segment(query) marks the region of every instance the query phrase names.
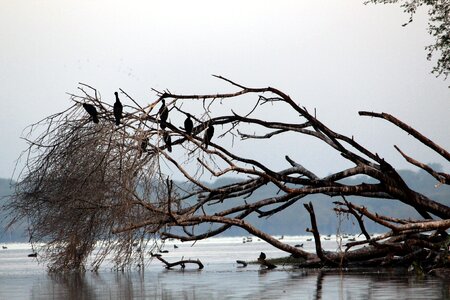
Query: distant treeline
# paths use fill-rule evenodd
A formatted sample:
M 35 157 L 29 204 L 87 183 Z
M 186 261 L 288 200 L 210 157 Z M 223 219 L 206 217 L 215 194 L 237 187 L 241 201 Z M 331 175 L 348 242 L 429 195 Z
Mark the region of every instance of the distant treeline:
M 306 235 L 305 229 L 310 226 L 309 216 L 302 204 L 311 201 L 315 210 L 320 234 L 335 234 L 339 228 L 340 232 L 353 234 L 359 232 L 359 228 L 353 217 L 339 216 L 333 211 L 333 201 L 343 200 L 339 197 L 332 198 L 322 195 L 309 195 L 284 211 L 267 218 L 260 218 L 255 214 L 249 216 L 248 221 L 262 230 L 272 235 Z M 436 187 L 437 181 L 425 172 L 421 170 L 416 172 L 408 170 L 400 170 L 400 175 L 412 189 L 425 195 L 436 201 L 450 206 L 450 187 L 443 185 Z M 384 199 L 375 199 L 359 197 L 345 197 L 350 201 L 367 207 L 371 211 L 399 218 L 420 218 L 416 211 L 396 200 Z M 0 218 L 2 229 L 0 233 L 0 242 L 24 242 L 28 241 L 25 223 L 12 229 L 5 232 L 4 228 L 7 222 L 7 217 L 5 211 L 0 211 Z M 274 185 L 268 185 L 255 192 L 244 201 L 250 202 L 265 198 L 269 195 L 274 195 L 279 191 Z M 0 179 L 0 189 L 1 203 L 7 200 L 7 196 L 11 195 L 13 188 L 9 179 Z M 387 230 L 366 219 L 365 223 L 367 230 L 371 233 L 379 233 Z M 232 227 L 221 235 L 228 236 L 244 236 L 249 234 L 241 229 Z M 216 181 L 212 186 L 218 186 L 235 182 L 237 178 L 224 178 Z M 226 201 L 221 208 L 225 208 L 239 204 L 245 199 L 233 199 L 233 201 Z M 214 227 L 204 224 L 196 228 L 197 233 Z M 358 177 L 347 183 L 358 184 L 366 179 L 363 177 Z

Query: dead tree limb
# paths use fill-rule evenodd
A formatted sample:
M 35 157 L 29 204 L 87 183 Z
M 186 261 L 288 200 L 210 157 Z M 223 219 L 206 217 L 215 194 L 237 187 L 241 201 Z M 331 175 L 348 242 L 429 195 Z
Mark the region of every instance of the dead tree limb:
M 102 99 L 92 86 L 80 84 L 78 95 L 70 94 L 72 105 L 65 111 L 50 116 L 30 126 L 26 139 L 29 144 L 23 155 L 25 166 L 18 179 L 14 196 L 6 207 L 13 217 L 13 223 L 22 219 L 30 220 L 31 243 L 46 242 L 44 258 L 58 271 L 84 267 L 88 256 L 101 240 L 103 244 L 102 250 L 93 263 L 94 269 L 111 253 L 118 268 L 142 263 L 143 251 L 138 251 L 131 245 L 138 243 L 143 248 L 158 249 L 167 237 L 187 241 L 196 241 L 217 235 L 232 227 L 239 227 L 272 245 L 295 256 L 305 258 L 305 265 L 330 265 L 342 262 L 347 265 L 380 259 L 389 262 L 388 255 L 405 256 L 415 252 L 416 245 L 424 245 L 434 258 L 440 255 L 435 249 L 442 241 L 450 219 L 450 207 L 411 189 L 391 164 L 353 138 L 334 131 L 285 93 L 273 87 L 248 87 L 221 76 L 214 76 L 232 85 L 230 93 L 176 94 L 167 91 L 156 91 L 156 100 L 150 103 L 130 96 L 122 90 L 124 110 L 120 126 L 114 124 L 113 105 Z M 383 199 L 397 200 L 419 212 L 421 219 L 414 221 L 400 221 L 345 201 L 337 209 L 355 216 L 367 241 L 350 243 L 346 253 L 322 251 L 315 213 L 311 202 L 305 205 L 311 220 L 311 228 L 316 244 L 316 254 L 292 246 L 271 236 L 250 222 L 249 216 L 268 217 L 299 205 L 301 199 L 315 194 L 321 194 L 331 197 L 361 196 L 376 201 Z M 317 140 L 336 153 L 350 166 L 326 176 L 318 176 L 314 169 L 307 169 L 299 158 L 285 155 L 286 166 L 274 168 L 270 159 L 260 159 L 240 153 L 234 145 L 240 143 L 251 143 L 256 140 L 265 142 L 287 135 Z M 411 134 L 420 141 L 449 160 L 448 152 L 396 118 L 386 114 L 359 112 L 364 115 L 384 118 Z M 363 218 L 368 218 L 385 227 L 388 232 L 378 237 L 370 238 L 364 227 Z M 433 171 L 400 152 L 407 160 L 429 172 L 443 184 L 448 184 L 449 174 Z M 265 117 L 265 105 L 290 107 L 286 115 Z M 234 182 L 213 186 L 206 178 L 220 179 L 232 173 L 241 175 Z M 90 105 L 96 110 L 99 123 L 94 123 L 85 105 Z M 274 187 L 276 191 L 254 198 L 266 186 Z M 192 121 L 191 131 L 181 125 L 185 117 Z M 356 177 L 361 178 L 361 183 L 352 185 L 345 182 Z M 184 179 L 177 183 L 171 177 L 175 172 Z M 416 242 L 408 244 L 404 241 L 413 235 Z M 427 239 L 423 233 L 432 233 L 434 240 Z M 358 245 L 367 245 L 363 250 Z
M 186 264 L 195 264 L 197 265 L 199 270 L 203 269 L 205 267 L 204 266 L 199 259 L 195 260 L 190 259 L 186 260 L 182 260 L 171 263 L 168 262 L 164 259 L 163 259 L 161 255 L 157 254 L 151 254 L 151 257 L 154 257 L 165 264 L 165 267 L 167 270 L 179 265 L 183 270 L 185 268 Z

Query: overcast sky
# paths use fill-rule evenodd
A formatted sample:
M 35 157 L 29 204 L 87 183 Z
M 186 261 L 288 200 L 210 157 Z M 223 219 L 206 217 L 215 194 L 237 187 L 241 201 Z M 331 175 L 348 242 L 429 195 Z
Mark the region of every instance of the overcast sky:
M 113 103 L 113 92 L 122 88 L 145 105 L 156 98 L 150 88 L 166 89 L 179 93 L 210 93 L 235 89 L 210 76 L 217 73 L 245 85 L 255 87 L 273 86 L 282 90 L 311 111 L 316 108 L 320 119 L 331 128 L 341 133 L 351 136 L 399 168 L 410 167 L 392 147 L 395 143 L 407 153 L 424 162 L 444 162 L 438 156 L 397 128 L 381 120 L 358 116 L 358 110 L 383 111 L 395 115 L 444 147 L 450 150 L 450 121 L 449 82 L 430 74 L 434 63 L 427 61 L 424 47 L 433 41 L 428 35 L 426 11 L 422 9 L 410 25 L 401 27 L 409 18 L 398 5 L 363 5 L 363 0 L 255 1 L 64 1 L 0 0 L 0 99 L 2 106 L 0 113 L 0 177 L 11 177 L 15 160 L 27 146 L 20 138 L 22 130 L 28 125 L 69 106 L 68 92 L 76 92 L 79 81 L 96 87 L 107 101 L 109 96 Z M 283 157 L 288 153 L 299 162 L 321 175 L 326 175 L 334 164 L 334 158 L 325 157 L 317 152 L 312 144 L 299 150 L 299 143 L 287 140 L 258 154 L 281 168 L 287 167 Z M 249 143 L 238 150 L 247 156 L 255 154 Z M 281 120 L 284 112 L 276 111 Z

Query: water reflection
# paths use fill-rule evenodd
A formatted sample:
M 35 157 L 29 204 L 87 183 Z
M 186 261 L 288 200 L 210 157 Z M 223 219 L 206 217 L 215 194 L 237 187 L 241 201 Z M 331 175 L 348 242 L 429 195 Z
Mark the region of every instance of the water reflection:
M 314 295 L 314 299 L 318 299 L 316 300 L 322 299 L 322 285 L 324 276 L 324 272 L 320 271 L 319 271 L 317 275 L 316 285 L 316 289 Z
M 450 299 L 449 280 L 430 277 L 420 278 L 396 271 L 385 271 L 378 273 L 369 272 L 345 273 L 324 271 L 286 270 L 261 270 L 254 267 L 246 270 L 231 270 L 199 271 L 195 270 L 171 271 L 126 272 L 120 273 L 115 272 L 91 273 L 52 274 L 41 277 L 33 283 L 31 290 L 31 299 L 171 299 L 222 299 L 226 298 L 269 299 L 403 299 Z
M 91 283 L 89 283 L 84 273 L 80 273 L 63 274 L 49 274 L 48 276 L 50 280 L 45 280 L 39 281 L 39 285 L 34 286 L 31 291 L 33 299 L 42 299 L 46 297 L 49 299 L 68 299 L 72 300 L 79 299 L 96 299 L 96 294 Z

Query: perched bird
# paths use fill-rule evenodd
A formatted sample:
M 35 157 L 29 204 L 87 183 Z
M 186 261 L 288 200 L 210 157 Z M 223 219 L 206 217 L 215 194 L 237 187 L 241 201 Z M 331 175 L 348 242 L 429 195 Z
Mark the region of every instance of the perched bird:
M 186 133 L 186 134 L 191 135 L 192 135 L 193 126 L 193 122 L 191 118 L 191 116 L 188 112 L 187 115 L 187 117 L 184 122 L 184 126 Z
M 83 103 L 83 106 L 84 108 L 92 118 L 94 123 L 99 123 L 98 114 L 96 109 L 95 106 L 91 105 L 92 104 Z
M 146 152 L 147 150 L 147 148 L 149 140 L 148 138 L 144 138 L 141 142 L 140 146 L 141 148 L 141 152 Z
M 114 92 L 116 100 L 114 104 L 114 111 L 115 123 L 117 126 L 120 125 L 123 111 L 123 106 L 120 101 L 117 92 Z
M 167 122 L 162 120 L 161 119 L 160 124 L 161 129 L 163 129 L 164 130 L 167 126 Z
M 162 99 L 162 106 L 160 108 L 158 113 L 159 113 L 161 123 L 163 123 L 165 124 L 168 118 L 168 115 L 169 111 L 166 105 L 165 106 L 165 101 L 166 100 Z M 162 128 L 162 125 L 161 126 Z
M 166 131 L 165 130 L 163 137 L 163 139 L 166 145 L 169 152 L 172 152 L 172 149 L 171 138 L 168 132 Z
M 214 129 L 213 125 L 209 122 L 208 123 L 208 127 L 206 131 L 204 136 L 204 140 L 205 148 L 207 148 L 214 134 Z
M 266 258 L 266 254 L 263 252 L 261 252 L 259 258 L 257 259 L 261 260 L 265 260 Z

